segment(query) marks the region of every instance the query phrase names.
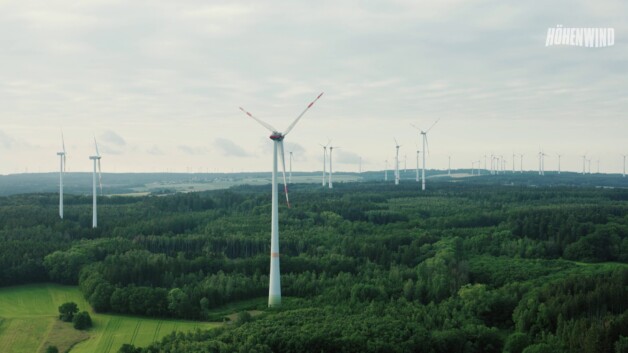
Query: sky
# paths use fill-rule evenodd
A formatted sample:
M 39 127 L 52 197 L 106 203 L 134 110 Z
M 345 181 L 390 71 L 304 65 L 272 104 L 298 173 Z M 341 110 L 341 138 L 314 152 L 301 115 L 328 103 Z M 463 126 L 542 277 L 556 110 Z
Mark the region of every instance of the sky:
M 0 0 L 0 174 L 58 171 L 62 130 L 67 153 L 67 171 L 91 171 L 95 137 L 99 142 L 103 172 L 216 172 L 271 171 L 272 145 L 268 131 L 238 110 L 240 106 L 283 131 L 320 92 L 326 92 L 285 139 L 286 151 L 294 151 L 293 171 L 322 170 L 322 147 L 330 140 L 334 146 L 334 170 L 356 171 L 361 157 L 363 170 L 380 170 L 393 164 L 396 138 L 400 144 L 400 166 L 414 169 L 420 134 L 410 124 L 424 128 L 441 119 L 429 133 L 428 168 L 446 168 L 449 155 L 453 168 L 471 168 L 471 162 L 490 154 L 503 155 L 510 170 L 513 153 L 523 154 L 523 169 L 536 169 L 539 149 L 546 152 L 545 170 L 555 170 L 559 153 L 563 170 L 581 171 L 583 154 L 588 154 L 594 172 L 600 159 L 600 172 L 621 172 L 623 154 L 628 154 L 628 2 L 620 0 L 505 1 L 501 0 L 385 1 L 137 1 Z M 614 28 L 615 44 L 609 47 L 545 46 L 547 31 L 559 25 L 572 28 Z

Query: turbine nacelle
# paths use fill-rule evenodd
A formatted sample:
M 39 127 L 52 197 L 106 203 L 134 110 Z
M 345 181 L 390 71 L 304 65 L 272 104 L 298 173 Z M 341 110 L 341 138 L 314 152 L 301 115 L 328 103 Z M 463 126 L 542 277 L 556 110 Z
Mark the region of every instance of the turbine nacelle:
M 269 138 L 274 141 L 283 141 L 283 140 L 285 136 L 281 133 L 277 132 L 273 132 L 270 136 Z

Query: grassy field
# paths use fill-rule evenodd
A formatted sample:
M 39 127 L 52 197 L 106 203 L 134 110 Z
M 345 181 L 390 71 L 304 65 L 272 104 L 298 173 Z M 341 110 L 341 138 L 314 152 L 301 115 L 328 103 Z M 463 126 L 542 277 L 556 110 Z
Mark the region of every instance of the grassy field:
M 43 352 L 49 344 L 55 345 L 63 352 L 72 346 L 71 353 L 116 353 L 122 344 L 127 343 L 144 346 L 174 331 L 189 331 L 199 328 L 205 329 L 215 327 L 220 324 L 187 321 L 151 319 L 118 315 L 95 314 L 91 309 L 76 287 L 47 284 L 39 284 L 4 288 L 0 289 L 0 352 L 23 353 L 34 353 Z M 58 306 L 69 301 L 77 303 L 80 309 L 90 311 L 94 326 L 85 333 L 75 330 L 71 326 L 58 320 Z

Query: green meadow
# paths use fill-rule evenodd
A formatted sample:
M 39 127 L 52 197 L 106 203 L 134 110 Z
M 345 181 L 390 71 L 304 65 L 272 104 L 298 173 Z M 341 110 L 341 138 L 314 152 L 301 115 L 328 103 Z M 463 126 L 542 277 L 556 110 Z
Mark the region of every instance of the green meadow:
M 93 312 L 79 291 L 77 287 L 48 284 L 38 284 L 0 288 L 0 352 L 23 353 L 43 353 L 48 345 L 56 345 L 61 353 L 69 350 L 73 353 L 116 353 L 123 343 L 130 343 L 140 346 L 144 346 L 174 331 L 190 331 L 215 327 L 220 324 L 177 320 L 165 320 L 119 315 L 97 314 Z M 64 323 L 58 320 L 58 306 L 67 301 L 76 302 L 81 310 L 89 310 L 94 326 L 86 331 L 75 330 L 70 323 Z

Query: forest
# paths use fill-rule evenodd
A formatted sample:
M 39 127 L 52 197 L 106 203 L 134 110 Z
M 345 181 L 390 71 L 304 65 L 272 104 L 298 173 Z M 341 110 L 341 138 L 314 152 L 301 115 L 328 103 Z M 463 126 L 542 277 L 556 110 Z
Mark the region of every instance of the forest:
M 628 189 L 582 186 L 443 181 L 430 183 L 426 192 L 419 192 L 416 183 L 388 184 L 375 181 L 335 184 L 333 191 L 310 184 L 290 185 L 292 208 L 280 205 L 280 240 L 283 304 L 281 308 L 258 307 L 261 316 L 240 315 L 236 321 L 208 331 L 174 333 L 147 347 L 123 346 L 122 353 L 273 352 L 501 352 L 515 353 L 570 352 L 628 352 Z M 270 186 L 241 186 L 226 190 L 132 197 L 116 196 L 99 198 L 99 228 L 91 229 L 91 196 L 66 195 L 65 220 L 58 219 L 58 194 L 24 194 L 0 197 L 0 287 L 41 281 L 76 285 L 97 312 L 210 321 L 225 320 L 213 310 L 224 305 L 267 296 L 270 246 Z

